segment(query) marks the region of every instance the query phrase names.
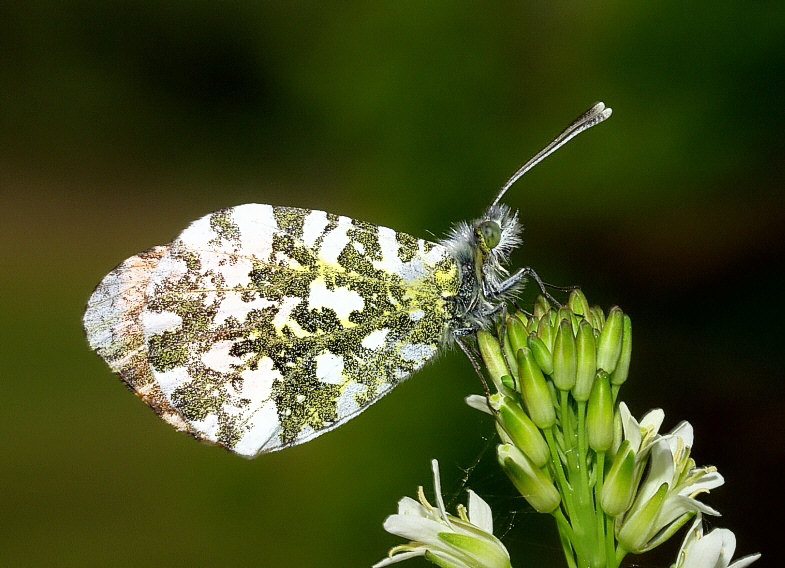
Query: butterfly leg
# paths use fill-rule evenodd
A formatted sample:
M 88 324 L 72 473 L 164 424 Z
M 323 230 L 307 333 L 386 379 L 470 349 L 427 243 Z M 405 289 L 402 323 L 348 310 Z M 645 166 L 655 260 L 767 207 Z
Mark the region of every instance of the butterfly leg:
M 467 357 L 471 363 L 482 384 L 486 399 L 491 396 L 490 390 L 487 383 L 477 356 L 472 351 L 470 347 L 464 341 L 461 337 L 456 337 L 455 340 L 457 344 Z
M 498 314 L 506 311 L 507 307 L 505 303 L 502 303 L 489 308 L 482 312 L 482 316 L 494 316 Z
M 561 303 L 556 300 L 547 290 L 548 286 L 559 289 L 561 288 L 544 283 L 535 270 L 530 267 L 524 267 L 517 271 L 508 278 L 499 284 L 498 288 L 493 295 L 500 295 L 508 291 L 519 284 L 523 280 L 527 278 L 534 280 L 547 300 L 553 304 L 560 307 Z
M 473 335 L 478 329 L 474 327 L 464 327 L 462 328 L 457 328 L 452 330 L 452 333 L 457 337 L 465 337 Z

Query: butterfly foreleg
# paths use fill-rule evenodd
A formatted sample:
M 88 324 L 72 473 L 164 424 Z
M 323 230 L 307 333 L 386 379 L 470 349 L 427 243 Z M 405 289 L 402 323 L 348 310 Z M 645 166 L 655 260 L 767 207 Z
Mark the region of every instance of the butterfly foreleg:
M 523 267 L 517 271 L 508 278 L 501 282 L 492 293 L 490 297 L 499 296 L 507 292 L 518 285 L 525 279 L 530 278 L 537 284 L 541 292 L 549 301 L 558 306 L 562 305 L 547 291 L 547 286 L 532 267 Z

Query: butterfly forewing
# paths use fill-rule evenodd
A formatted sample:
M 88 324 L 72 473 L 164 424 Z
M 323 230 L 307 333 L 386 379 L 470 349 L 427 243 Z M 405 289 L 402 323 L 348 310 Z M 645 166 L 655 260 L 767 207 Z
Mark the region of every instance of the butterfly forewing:
M 161 256 L 149 278 L 143 308 L 139 316 L 150 373 L 166 399 L 197 436 L 249 456 L 309 440 L 356 415 L 431 358 L 447 334 L 458 289 L 458 267 L 443 247 L 393 230 L 318 211 L 250 204 L 211 213 L 189 226 Z

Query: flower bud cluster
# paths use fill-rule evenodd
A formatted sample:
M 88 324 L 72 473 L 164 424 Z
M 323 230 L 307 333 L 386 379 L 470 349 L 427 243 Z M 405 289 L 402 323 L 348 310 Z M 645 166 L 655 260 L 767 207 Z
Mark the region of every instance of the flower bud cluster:
M 663 417 L 662 411 L 652 411 L 638 424 L 618 398 L 619 390 L 629 376 L 632 342 L 631 319 L 616 306 L 606 313 L 597 307 L 591 307 L 581 291 L 572 291 L 567 306 L 555 308 L 543 297 L 538 298 L 531 315 L 519 311 L 506 317 L 494 331 L 477 332 L 478 348 L 496 392 L 487 397 L 473 396 L 466 399 L 469 404 L 493 415 L 501 441 L 497 448 L 497 460 L 518 491 L 536 511 L 555 515 L 569 564 L 581 566 L 609 566 L 606 559 L 646 551 L 662 543 L 697 513 L 718 514 L 693 497 L 723 483 L 722 478 L 713 467 L 698 468 L 689 456 L 692 443 L 692 429 L 686 421 L 664 436 L 657 433 Z
M 535 510 L 546 513 L 558 512 L 561 504 L 568 511 L 576 500 L 572 494 L 565 496 L 564 487 L 571 486 L 569 466 L 578 466 L 577 461 L 564 458 L 569 453 L 587 455 L 587 451 L 606 452 L 613 447 L 618 429 L 614 417 L 615 398 L 619 387 L 627 378 L 631 351 L 631 326 L 629 318 L 615 307 L 606 315 L 599 308 L 591 307 L 582 292 L 573 291 L 566 307 L 552 308 L 546 299 L 539 297 L 531 314 L 518 312 L 507 317 L 495 332 L 483 331 L 477 333 L 478 346 L 496 392 L 485 401 L 485 409 L 493 414 L 502 443 L 497 448 L 498 461 L 514 485 Z M 483 403 L 475 395 L 469 403 L 482 408 Z
M 715 467 L 698 467 L 691 455 L 693 432 L 689 422 L 680 422 L 670 433 L 659 434 L 665 413 L 655 408 L 637 421 L 617 395 L 629 376 L 632 341 L 630 318 L 615 306 L 607 313 L 589 304 L 582 292 L 572 291 L 567 306 L 555 308 L 540 296 L 530 314 L 518 312 L 504 318 L 493 331 L 477 331 L 477 346 L 495 392 L 467 397 L 467 404 L 493 416 L 501 442 L 496 449 L 497 461 L 516 489 L 536 511 L 554 516 L 567 564 L 574 568 L 618 568 L 627 553 L 643 553 L 666 541 L 687 522 L 694 519 L 673 568 L 741 568 L 757 560 L 760 555 L 749 555 L 730 564 L 736 541 L 732 532 L 719 528 L 703 536 L 702 516 L 720 514 L 696 498 L 725 482 Z M 406 497 L 399 502 L 398 513 L 387 518 L 384 529 L 410 541 L 395 547 L 374 568 L 379 568 L 417 557 L 446 568 L 510 568 L 510 554 L 494 534 L 490 506 L 470 490 L 468 507 L 458 506 L 458 516 L 447 513 L 441 494 L 438 464 L 433 460 L 436 505 L 430 505 L 420 488 L 417 501 Z

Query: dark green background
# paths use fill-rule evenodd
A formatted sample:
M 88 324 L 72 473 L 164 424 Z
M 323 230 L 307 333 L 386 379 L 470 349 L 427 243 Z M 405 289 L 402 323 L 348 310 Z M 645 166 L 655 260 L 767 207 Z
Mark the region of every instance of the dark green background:
M 464 406 L 462 397 L 481 390 L 465 359 L 449 352 L 359 418 L 312 443 L 248 462 L 175 433 L 126 391 L 85 343 L 80 321 L 84 304 L 99 278 L 127 256 L 173 238 L 190 221 L 220 207 L 253 201 L 325 209 L 425 237 L 443 235 L 452 221 L 479 215 L 506 177 L 594 100 L 602 99 L 615 109 L 613 118 L 548 159 L 507 194 L 526 224 L 526 241 L 513 263 L 532 266 L 550 283 L 582 284 L 592 302 L 625 307 L 636 329 L 632 377 L 622 392 L 637 415 L 654 405 L 665 408 L 667 429 L 686 418 L 695 424 L 697 463 L 717 465 L 728 483 L 707 499 L 725 514 L 716 524 L 737 531 L 741 552 L 763 551 L 763 566 L 782 561 L 783 349 L 780 279 L 784 238 L 785 12 L 782 2 L 549 3 L 545 2 L 352 2 L 334 3 L 96 2 L 90 1 L 0 3 L 0 345 L 2 388 L 0 565 L 12 566 L 369 566 L 400 540 L 384 533 L 381 525 L 400 497 L 430 483 L 429 458 L 441 459 L 446 494 L 457 494 L 461 470 L 474 462 L 492 428 L 484 417 Z M 501 527 L 519 509 L 506 540 L 517 566 L 563 566 L 553 527 L 519 500 L 504 501 L 510 490 L 490 461 L 469 477 L 469 485 L 492 500 Z M 676 542 L 660 553 L 635 559 L 639 566 L 666 567 L 675 555 Z

